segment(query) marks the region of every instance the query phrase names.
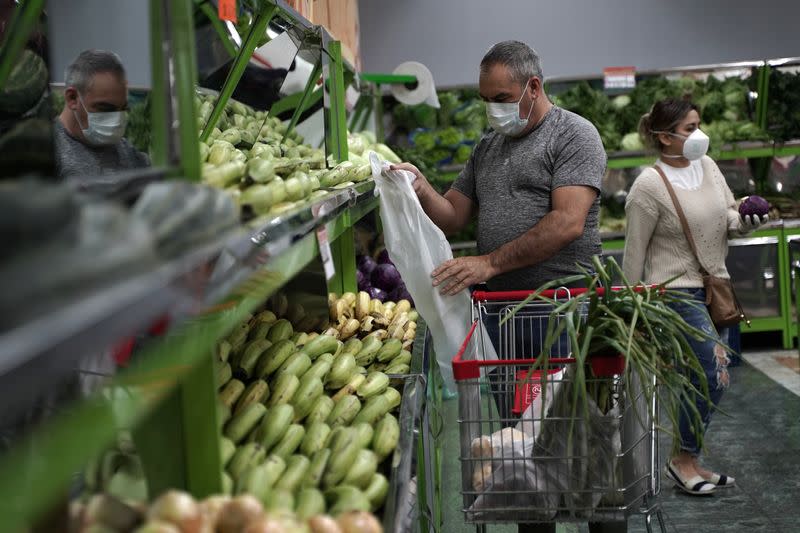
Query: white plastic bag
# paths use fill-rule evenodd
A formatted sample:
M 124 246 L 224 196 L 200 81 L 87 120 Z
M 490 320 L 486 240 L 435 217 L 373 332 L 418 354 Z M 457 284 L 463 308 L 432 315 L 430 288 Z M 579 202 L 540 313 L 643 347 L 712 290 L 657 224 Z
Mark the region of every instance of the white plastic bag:
M 535 439 L 529 435 L 508 427 L 494 433 L 488 437 L 484 436 L 473 442 L 473 489 L 480 493 L 467 511 L 470 519 L 491 521 L 507 519 L 509 509 L 513 509 L 514 517 L 520 521 L 551 520 L 557 512 L 561 486 L 558 481 L 550 476 L 551 472 L 547 471 L 540 477 L 533 455 Z M 475 457 L 476 450 L 480 450 L 480 457 Z M 486 454 L 491 448 L 491 455 Z
M 437 359 L 446 388 L 451 391 L 456 391 L 451 362 L 466 338 L 471 325 L 471 302 L 467 290 L 451 296 L 443 296 L 432 284 L 431 272 L 442 263 L 453 258 L 450 246 L 444 234 L 423 211 L 412 185 L 415 176 L 408 171 L 389 170 L 389 164 L 372 151 L 369 156 L 376 185 L 376 192 L 380 197 L 381 217 L 384 233 L 384 242 L 392 261 L 401 275 L 419 313 L 424 319 L 432 335 Z M 497 356 L 491 343 L 485 343 L 483 353 L 474 353 L 476 343 L 469 343 L 473 353 L 464 354 L 464 360 L 475 359 L 496 360 Z
M 538 437 L 544 415 L 549 409 L 556 391 L 562 380 L 564 375 L 563 369 L 553 373 L 546 374 L 545 383 L 545 387 L 542 387 L 541 379 L 545 374 L 541 373 L 539 378 L 535 382 L 531 384 L 530 394 L 532 398 L 531 402 L 525 410 L 516 426 L 517 430 L 534 437 Z

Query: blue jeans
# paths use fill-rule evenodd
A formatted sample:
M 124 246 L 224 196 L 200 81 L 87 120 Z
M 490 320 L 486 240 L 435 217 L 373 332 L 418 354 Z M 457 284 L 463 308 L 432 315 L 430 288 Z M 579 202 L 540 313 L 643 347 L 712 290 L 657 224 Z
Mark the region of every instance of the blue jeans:
M 689 324 L 711 335 L 712 339 L 700 340 L 687 336 L 687 339 L 704 371 L 708 385 L 710 403 L 699 394 L 695 394 L 694 403 L 700 415 L 704 435 L 710 422 L 712 414 L 728 385 L 728 356 L 721 344 L 727 344 L 729 328 L 717 329 L 712 322 L 705 306 L 705 289 L 678 289 L 682 292 L 689 294 L 698 306 L 687 302 L 676 303 L 670 305 Z M 693 431 L 693 417 L 689 408 L 683 407 L 679 417 L 680 449 L 697 457 L 701 450 L 696 436 Z M 700 390 L 700 378 L 693 372 L 689 379 L 693 385 Z

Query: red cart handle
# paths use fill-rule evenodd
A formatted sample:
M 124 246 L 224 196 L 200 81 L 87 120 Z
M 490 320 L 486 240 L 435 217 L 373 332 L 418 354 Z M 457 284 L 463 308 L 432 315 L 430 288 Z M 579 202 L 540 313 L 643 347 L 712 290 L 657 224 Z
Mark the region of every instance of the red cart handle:
M 472 295 L 473 301 L 521 301 L 533 294 L 548 299 L 570 298 L 586 292 L 586 288 L 559 288 L 548 290 L 539 291 L 533 290 L 502 291 L 474 291 Z M 603 295 L 604 289 L 602 288 L 596 288 L 597 293 Z
M 499 291 L 473 291 L 472 296 L 473 302 L 488 301 L 521 301 L 534 294 L 540 297 L 550 299 L 557 300 L 561 298 L 570 298 L 587 292 L 588 288 L 571 288 L 561 287 L 556 289 L 551 289 L 539 291 L 535 290 Z M 638 285 L 632 288 L 637 292 L 641 292 L 647 288 L 654 288 L 658 285 L 650 285 L 648 286 Z M 604 295 L 606 289 L 603 287 L 595 287 L 594 292 L 600 296 Z M 612 292 L 622 290 L 623 287 L 611 287 Z
M 480 368 L 485 367 L 516 366 L 527 365 L 532 366 L 537 362 L 537 358 L 517 359 L 475 360 L 462 360 L 467 348 L 474 335 L 480 320 L 476 319 L 473 323 L 464 341 L 452 362 L 452 367 L 455 381 L 461 381 L 480 378 Z M 592 357 L 589 362 L 593 372 L 597 376 L 610 376 L 620 374 L 624 371 L 626 360 L 622 355 Z M 556 365 L 571 364 L 576 362 L 575 358 L 552 357 L 547 360 L 549 364 Z

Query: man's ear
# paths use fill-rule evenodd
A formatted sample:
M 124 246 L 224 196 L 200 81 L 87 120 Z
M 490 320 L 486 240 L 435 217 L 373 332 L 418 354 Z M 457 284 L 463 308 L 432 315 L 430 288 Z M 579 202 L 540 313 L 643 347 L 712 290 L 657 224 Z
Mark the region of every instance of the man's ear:
M 70 110 L 76 111 L 80 107 L 80 103 L 78 99 L 78 91 L 73 87 L 66 87 L 64 94 L 65 104 Z
M 532 95 L 537 96 L 537 97 L 541 95 L 543 91 L 542 82 L 540 78 L 536 77 L 532 77 L 529 82 L 528 86 L 528 90 L 530 91 Z

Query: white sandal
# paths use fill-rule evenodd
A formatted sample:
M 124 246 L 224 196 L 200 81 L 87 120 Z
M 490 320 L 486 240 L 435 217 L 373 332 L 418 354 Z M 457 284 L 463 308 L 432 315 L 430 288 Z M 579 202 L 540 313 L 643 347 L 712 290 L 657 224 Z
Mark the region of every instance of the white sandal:
M 713 484 L 718 488 L 729 488 L 735 486 L 735 478 L 722 474 L 712 473 L 711 477 L 705 481 L 707 481 Z
M 666 477 L 673 481 L 678 488 L 689 494 L 699 496 L 708 496 L 712 495 L 717 486 L 713 483 L 704 479 L 700 476 L 695 476 L 687 480 L 684 480 L 670 461 L 665 467 L 665 473 Z

